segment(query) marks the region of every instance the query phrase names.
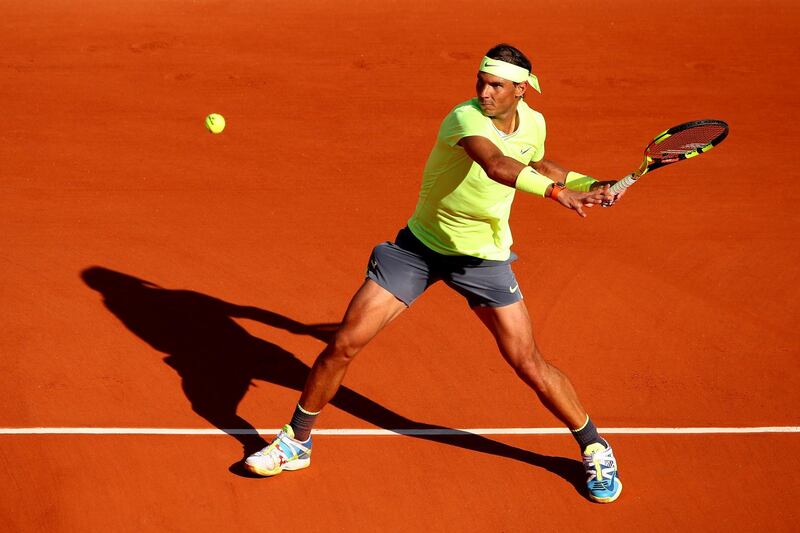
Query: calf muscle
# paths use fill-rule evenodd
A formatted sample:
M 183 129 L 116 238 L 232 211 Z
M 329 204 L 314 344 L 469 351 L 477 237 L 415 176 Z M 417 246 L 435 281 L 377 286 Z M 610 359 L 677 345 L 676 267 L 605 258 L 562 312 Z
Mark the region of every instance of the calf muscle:
M 335 334 L 333 339 L 320 354 L 313 365 L 300 399 L 300 404 L 304 409 L 315 412 L 320 411 L 333 397 L 344 379 L 349 364 L 365 345 L 405 309 L 405 305 L 372 280 L 367 280 L 355 294 L 349 305 L 339 330 Z

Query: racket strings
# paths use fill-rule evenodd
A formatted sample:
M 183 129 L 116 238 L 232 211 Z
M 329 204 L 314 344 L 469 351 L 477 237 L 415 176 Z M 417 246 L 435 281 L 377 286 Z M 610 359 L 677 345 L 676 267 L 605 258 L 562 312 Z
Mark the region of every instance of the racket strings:
M 647 155 L 654 159 L 658 159 L 673 158 L 683 154 L 697 150 L 711 144 L 725 133 L 727 129 L 724 125 L 718 124 L 706 124 L 697 126 L 677 132 L 659 142 L 655 143 L 649 147 Z

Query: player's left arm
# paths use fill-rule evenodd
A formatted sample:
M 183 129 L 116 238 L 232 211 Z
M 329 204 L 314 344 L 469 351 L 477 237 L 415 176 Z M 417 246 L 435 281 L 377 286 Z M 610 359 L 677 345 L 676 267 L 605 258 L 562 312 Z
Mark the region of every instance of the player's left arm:
M 462 147 L 470 158 L 481 166 L 489 178 L 505 185 L 530 192 L 536 190 L 539 195 L 546 197 L 551 196 L 554 190 L 554 184 L 552 176 L 542 175 L 536 178 L 538 171 L 530 172 L 536 182 L 536 187 L 520 187 L 519 180 L 527 165 L 504 155 L 497 146 L 485 137 L 476 135 L 463 137 L 456 143 Z M 563 206 L 576 211 L 582 217 L 587 216 L 582 208 L 610 201 L 610 197 L 607 193 L 607 188 L 590 192 L 580 192 L 569 189 L 559 189 L 559 194 L 554 198 Z
M 593 191 L 614 185 L 617 182 L 612 180 L 607 181 L 595 180 L 595 179 L 576 172 L 571 172 L 552 160 L 545 159 L 536 162 L 532 162 L 528 165 L 539 173 L 544 175 L 557 182 L 565 183 L 568 188 L 579 191 L 584 190 Z
M 567 174 L 567 170 L 555 162 L 547 159 L 542 159 L 539 161 L 530 163 L 529 166 L 530 166 L 539 173 L 544 175 L 556 182 L 565 182 Z
M 558 182 L 565 182 L 570 189 L 570 182 L 575 182 L 576 186 L 574 190 L 580 190 L 577 186 L 581 181 L 586 182 L 582 178 L 592 181 L 588 189 L 592 191 L 607 185 L 610 186 L 616 183 L 614 180 L 606 181 L 595 180 L 591 177 L 573 172 L 571 173 L 566 169 L 554 161 L 547 159 L 543 159 L 539 161 L 530 163 L 531 167 L 538 172 Z M 573 176 L 569 174 L 575 175 L 575 179 L 569 179 Z
M 247 319 L 255 321 L 299 335 L 308 335 L 324 342 L 330 342 L 334 333 L 342 325 L 339 323 L 326 323 L 308 324 L 302 323 L 280 314 L 267 310 L 251 306 L 243 306 L 232 304 L 226 304 L 225 312 L 231 317 Z

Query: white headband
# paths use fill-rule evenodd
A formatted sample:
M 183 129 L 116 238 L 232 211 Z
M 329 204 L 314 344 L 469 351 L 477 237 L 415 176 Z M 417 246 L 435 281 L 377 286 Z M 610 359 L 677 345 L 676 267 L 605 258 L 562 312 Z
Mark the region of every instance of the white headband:
M 500 60 L 484 57 L 481 61 L 479 71 L 500 77 L 516 83 L 528 82 L 529 85 L 538 92 L 541 93 L 541 91 L 537 77 L 526 69 L 510 63 Z

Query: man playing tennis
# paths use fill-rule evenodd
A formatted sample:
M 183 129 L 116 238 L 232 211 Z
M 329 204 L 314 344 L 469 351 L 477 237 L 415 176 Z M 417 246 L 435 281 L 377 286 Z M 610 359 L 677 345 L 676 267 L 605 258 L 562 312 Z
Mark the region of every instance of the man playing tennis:
M 530 318 L 510 263 L 517 258 L 510 250 L 512 239 L 508 219 L 516 189 L 550 199 L 584 217 L 586 208 L 616 199 L 607 191 L 611 182 L 600 182 L 566 169 L 544 158 L 545 123 L 542 115 L 528 107 L 523 98 L 529 86 L 539 91 L 538 79 L 532 74 L 530 62 L 518 49 L 504 43 L 489 50 L 480 65 L 476 85 L 477 97 L 456 106 L 443 120 L 435 145 L 426 164 L 416 210 L 392 243 L 379 244 L 371 253 L 366 280 L 351 300 L 335 338 L 316 359 L 292 418 L 269 446 L 245 459 L 245 466 L 254 473 L 267 476 L 308 467 L 311 453 L 311 429 L 318 414 L 336 393 L 353 358 L 372 338 L 414 302 L 432 283 L 441 280 L 465 297 L 469 306 L 494 336 L 503 357 L 543 403 L 572 432 L 582 451 L 590 499 L 604 503 L 615 501 L 622 490 L 612 449 L 597 431 L 567 377 L 543 358 L 535 343 Z

